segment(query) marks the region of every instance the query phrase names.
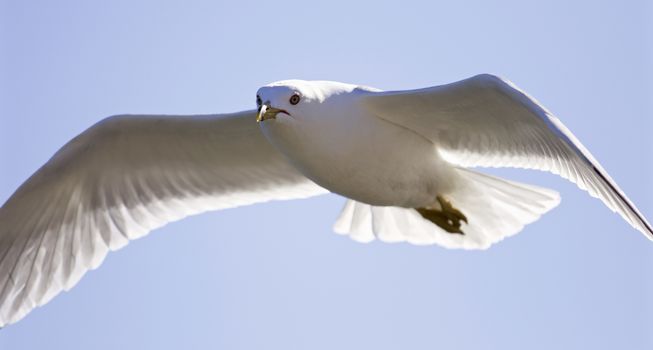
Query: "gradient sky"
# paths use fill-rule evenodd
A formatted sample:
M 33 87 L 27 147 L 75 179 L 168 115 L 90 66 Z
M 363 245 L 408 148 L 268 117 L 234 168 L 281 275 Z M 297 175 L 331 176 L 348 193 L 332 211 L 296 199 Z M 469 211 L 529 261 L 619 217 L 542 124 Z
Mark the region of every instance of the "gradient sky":
M 336 80 L 390 89 L 416 88 L 447 83 L 485 71 L 509 78 L 548 107 L 576 134 L 645 214 L 653 220 L 653 66 L 653 8 L 650 1 L 482 1 L 380 2 L 331 1 L 313 5 L 306 2 L 186 1 L 0 1 L 0 203 L 70 138 L 105 116 L 123 113 L 219 113 L 253 108 L 256 88 L 272 81 L 291 78 Z M 110 255 L 98 270 L 90 272 L 75 288 L 0 332 L 0 349 L 412 349 L 653 349 L 653 244 L 590 196 L 554 175 L 536 172 L 504 170 L 496 172 L 520 181 L 556 189 L 562 193 L 562 204 L 518 235 L 482 252 L 451 251 L 436 246 L 418 247 L 402 244 L 360 244 L 332 233 L 331 227 L 345 200 L 332 194 L 307 200 L 269 203 L 205 214 L 168 225 Z

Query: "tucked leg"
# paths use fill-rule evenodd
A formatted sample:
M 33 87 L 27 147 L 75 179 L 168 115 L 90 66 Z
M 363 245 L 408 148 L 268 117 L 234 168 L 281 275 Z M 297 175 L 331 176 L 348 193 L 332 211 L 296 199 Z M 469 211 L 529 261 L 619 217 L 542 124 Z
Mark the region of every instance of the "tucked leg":
M 453 207 L 451 203 L 443 197 L 438 195 L 436 198 L 440 205 L 441 209 L 428 208 L 417 208 L 418 213 L 423 217 L 437 225 L 446 231 L 453 234 L 465 234 L 461 229 L 462 220 L 467 224 L 467 217 L 459 210 Z

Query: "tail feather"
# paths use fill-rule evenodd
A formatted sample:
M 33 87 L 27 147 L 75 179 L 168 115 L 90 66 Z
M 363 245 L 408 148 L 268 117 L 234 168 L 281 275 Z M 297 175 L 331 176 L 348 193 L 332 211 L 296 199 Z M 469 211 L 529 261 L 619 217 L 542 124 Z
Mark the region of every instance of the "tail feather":
M 348 235 L 356 241 L 367 242 L 378 239 L 384 242 L 405 242 L 421 245 L 436 244 L 449 248 L 476 249 L 484 249 L 501 240 L 517 233 L 526 225 L 535 221 L 542 215 L 559 204 L 560 198 L 557 192 L 535 186 L 510 181 L 464 169 L 457 169 L 463 181 L 456 191 L 446 194 L 447 199 L 468 218 L 468 223 L 463 223 L 461 228 L 464 234 L 451 234 L 421 216 L 415 209 L 396 207 L 378 207 L 350 200 L 346 204 L 333 229 L 338 233 Z

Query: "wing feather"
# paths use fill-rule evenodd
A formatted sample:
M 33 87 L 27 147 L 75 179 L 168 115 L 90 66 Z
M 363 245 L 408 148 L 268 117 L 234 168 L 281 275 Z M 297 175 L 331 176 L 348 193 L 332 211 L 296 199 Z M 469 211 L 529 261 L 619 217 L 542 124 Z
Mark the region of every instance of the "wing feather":
M 369 110 L 380 118 L 408 128 L 434 142 L 445 160 L 462 167 L 512 167 L 534 169 L 552 172 L 577 184 L 579 188 L 588 191 L 590 195 L 600 198 L 608 208 L 619 213 L 627 222 L 653 240 L 653 228 L 589 152 L 559 120 L 534 99 L 511 83 L 498 77 L 485 74 L 450 84 L 423 89 L 391 92 L 369 92 L 363 103 Z
M 194 116 L 116 116 L 105 119 L 70 141 L 14 193 L 0 209 L 0 327 L 15 322 L 32 309 L 49 301 L 61 291 L 71 289 L 88 270 L 99 266 L 109 251 L 122 248 L 131 240 L 142 237 L 155 228 L 187 216 L 207 211 L 277 199 L 302 198 L 327 192 L 297 172 L 266 140 L 256 124 L 254 111 L 226 115 Z

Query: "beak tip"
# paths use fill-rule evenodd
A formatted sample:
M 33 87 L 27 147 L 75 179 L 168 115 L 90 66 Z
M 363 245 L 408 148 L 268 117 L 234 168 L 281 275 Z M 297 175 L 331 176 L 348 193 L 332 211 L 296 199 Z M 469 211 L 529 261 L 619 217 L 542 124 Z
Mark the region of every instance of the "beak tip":
M 276 116 L 281 110 L 271 107 L 270 107 L 267 103 L 262 105 L 257 114 L 257 118 L 256 119 L 257 123 L 260 123 L 264 121 L 272 119 L 276 119 Z

